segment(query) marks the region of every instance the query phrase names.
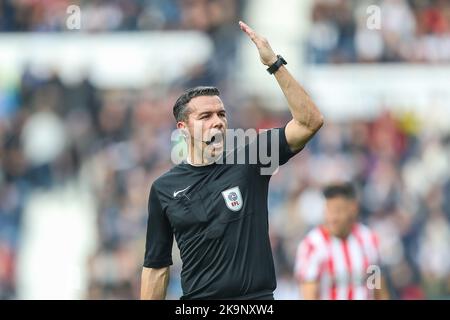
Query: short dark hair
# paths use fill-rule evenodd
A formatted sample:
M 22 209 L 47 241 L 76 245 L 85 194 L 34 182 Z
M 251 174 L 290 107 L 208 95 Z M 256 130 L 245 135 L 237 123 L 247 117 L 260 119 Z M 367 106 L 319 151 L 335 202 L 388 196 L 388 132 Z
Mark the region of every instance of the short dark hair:
M 220 94 L 218 88 L 210 86 L 200 86 L 188 89 L 178 98 L 173 108 L 173 113 L 175 118 L 177 122 L 180 121 L 186 121 L 189 114 L 187 106 L 190 101 L 194 98 L 200 96 L 219 96 Z
M 337 183 L 335 184 L 331 184 L 323 188 L 323 194 L 326 199 L 328 199 L 340 196 L 344 197 L 344 198 L 353 200 L 356 199 L 356 190 L 352 183 Z

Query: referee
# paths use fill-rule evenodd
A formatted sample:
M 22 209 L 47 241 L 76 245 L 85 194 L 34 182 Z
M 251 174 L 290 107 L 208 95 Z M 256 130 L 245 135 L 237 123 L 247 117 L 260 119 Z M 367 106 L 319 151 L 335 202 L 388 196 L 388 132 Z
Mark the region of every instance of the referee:
M 255 163 L 231 164 L 210 160 L 214 157 L 228 155 L 224 150 L 225 139 L 218 139 L 219 135 L 224 136 L 227 129 L 226 111 L 215 87 L 198 87 L 186 91 L 177 101 L 173 109 L 178 129 L 184 131 L 189 147 L 187 162 L 179 164 L 157 179 L 151 187 L 148 208 L 149 212 L 144 263 L 141 281 L 141 299 L 165 299 L 169 278 L 169 267 L 172 263 L 171 255 L 174 235 L 179 247 L 182 261 L 181 281 L 183 293 L 182 299 L 273 299 L 276 282 L 273 260 L 268 233 L 268 215 L 267 200 L 270 175 L 261 174 L 263 167 L 267 164 L 258 157 Z M 302 149 L 323 124 L 322 115 L 301 86 L 285 68 L 286 61 L 274 53 L 267 40 L 257 34 L 245 23 L 239 22 L 240 28 L 247 34 L 257 47 L 261 61 L 275 77 L 287 100 L 293 119 L 282 128 L 271 129 L 259 134 L 254 141 L 242 148 L 237 148 L 230 153 L 234 158 L 242 150 L 247 154 L 254 143 L 259 156 L 261 148 L 266 147 L 272 159 L 277 159 L 277 166 L 285 163 Z M 201 133 L 195 132 L 200 125 Z

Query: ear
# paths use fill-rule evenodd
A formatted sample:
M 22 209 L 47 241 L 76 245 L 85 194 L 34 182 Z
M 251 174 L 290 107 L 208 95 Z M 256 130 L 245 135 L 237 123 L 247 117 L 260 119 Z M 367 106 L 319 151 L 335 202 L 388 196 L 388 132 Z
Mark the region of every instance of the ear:
M 182 136 L 183 135 L 185 139 L 189 136 L 189 132 L 187 126 L 187 125 L 184 121 L 180 121 L 178 122 L 177 123 L 177 129 L 178 129 L 182 132 Z

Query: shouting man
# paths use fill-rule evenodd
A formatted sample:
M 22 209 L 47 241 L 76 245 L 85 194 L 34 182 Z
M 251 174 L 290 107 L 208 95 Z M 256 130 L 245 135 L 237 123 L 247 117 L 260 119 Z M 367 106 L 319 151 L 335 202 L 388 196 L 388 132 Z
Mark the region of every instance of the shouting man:
M 261 154 L 270 154 L 271 160 L 276 159 L 276 165 L 282 165 L 299 152 L 321 127 L 323 123 L 322 115 L 303 88 L 293 77 L 285 66 L 286 62 L 280 55 L 276 55 L 266 39 L 259 35 L 243 22 L 239 22 L 240 27 L 256 45 L 262 63 L 268 67 L 267 71 L 274 75 L 287 100 L 292 119 L 284 127 L 272 129 L 259 134 L 254 141 L 229 153 L 225 152 L 223 137 L 227 128 L 227 114 L 216 87 L 199 87 L 187 90 L 176 102 L 173 109 L 178 128 L 184 133 L 189 147 L 187 161 L 177 165 L 154 182 L 150 190 L 148 223 L 144 265 L 141 282 L 141 299 L 165 299 L 169 278 L 169 267 L 172 263 L 171 255 L 174 235 L 180 250 L 182 265 L 181 279 L 183 292 L 181 299 L 273 299 L 276 282 L 273 260 L 268 232 L 268 213 L 267 202 L 270 174 L 263 174 L 263 168 L 268 164 L 261 160 Z M 242 153 L 247 155 L 253 152 L 257 159 L 253 162 L 237 163 L 231 162 Z M 263 147 L 269 151 L 260 152 Z

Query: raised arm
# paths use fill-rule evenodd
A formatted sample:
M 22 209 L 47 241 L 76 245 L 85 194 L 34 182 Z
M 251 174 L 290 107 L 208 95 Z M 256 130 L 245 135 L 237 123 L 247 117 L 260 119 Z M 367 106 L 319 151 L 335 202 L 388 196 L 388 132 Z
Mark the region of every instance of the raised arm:
M 287 100 L 291 114 L 293 119 L 287 124 L 285 133 L 288 144 L 292 151 L 296 152 L 303 148 L 306 143 L 310 140 L 323 124 L 323 117 L 322 115 L 310 97 L 299 83 L 290 73 L 285 66 L 281 66 L 274 75 Z M 241 29 L 247 34 L 257 47 L 260 57 L 261 62 L 266 66 L 270 66 L 277 61 L 277 57 L 266 38 L 260 36 L 244 22 L 240 21 L 239 24 Z

